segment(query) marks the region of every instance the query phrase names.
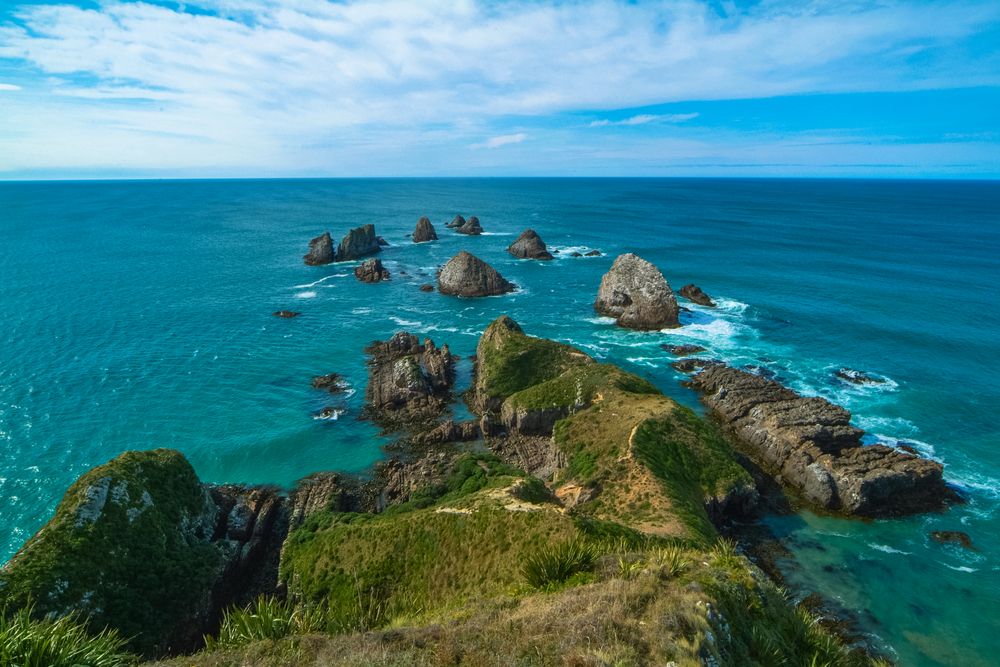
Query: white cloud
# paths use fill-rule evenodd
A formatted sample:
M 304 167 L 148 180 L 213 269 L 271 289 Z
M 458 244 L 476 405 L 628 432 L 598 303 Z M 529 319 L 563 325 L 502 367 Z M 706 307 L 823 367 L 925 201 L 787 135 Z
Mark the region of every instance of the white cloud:
M 5 96 L 4 116 L 20 118 L 16 130 L 0 126 L 0 171 L 69 164 L 143 168 L 168 159 L 198 167 L 207 164 L 275 169 L 328 168 L 350 150 L 387 153 L 419 149 L 430 139 L 466 147 L 478 137 L 525 127 L 524 119 L 568 112 L 600 112 L 666 103 L 810 93 L 992 85 L 1000 83 L 1000 62 L 996 53 L 960 60 L 953 44 L 1000 21 L 1000 4 L 977 0 L 960 0 L 926 5 L 899 0 L 874 3 L 804 3 L 776 0 L 722 13 L 717 3 L 681 0 L 628 3 L 605 0 L 488 3 L 472 0 L 417 2 L 410 0 L 190 0 L 183 4 L 197 12 L 143 2 L 101 2 L 92 10 L 61 4 L 25 4 L 0 26 L 0 56 L 42 73 L 30 95 Z M 682 122 L 645 114 L 615 123 Z M 387 137 L 404 144 L 377 143 Z
M 596 120 L 590 123 L 589 127 L 626 126 L 630 126 L 643 125 L 656 122 L 669 123 L 678 123 L 693 119 L 698 117 L 699 113 L 683 113 L 679 114 L 643 114 L 637 115 L 621 120 L 616 121 L 607 119 Z
M 496 136 L 489 139 L 484 142 L 471 145 L 471 148 L 480 148 L 495 149 L 507 145 L 520 143 L 526 140 L 529 136 L 525 133 L 519 133 Z
M 20 86 L 12 84 L 0 83 L 0 91 L 18 91 L 22 89 Z

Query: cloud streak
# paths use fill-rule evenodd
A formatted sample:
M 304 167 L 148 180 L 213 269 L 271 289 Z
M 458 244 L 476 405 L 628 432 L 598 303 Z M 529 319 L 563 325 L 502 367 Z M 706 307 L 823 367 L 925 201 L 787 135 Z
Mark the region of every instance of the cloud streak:
M 895 90 L 1000 84 L 1000 60 L 995 52 L 976 59 L 954 61 L 952 43 L 997 27 L 1000 5 L 972 0 L 926 5 L 906 2 L 809 4 L 775 1 L 728 12 L 695 0 L 625 3 L 606 0 L 489 3 L 472 1 L 415 3 L 408 0 L 293 0 L 193 0 L 175 7 L 113 0 L 88 9 L 62 4 L 29 4 L 16 9 L 10 22 L 0 24 L 0 58 L 36 72 L 29 95 L 5 96 L 5 114 L 20 119 L 15 134 L 0 127 L 0 172 L 71 164 L 153 169 L 155 160 L 177 166 L 324 170 L 347 151 L 420 151 L 429 140 L 463 147 L 486 135 L 482 148 L 501 138 L 519 136 L 525 121 L 567 113 L 599 113 L 666 103 L 871 90 Z M 652 125 L 683 122 L 688 114 L 638 114 L 622 120 L 596 120 L 592 127 Z M 389 135 L 399 145 L 378 142 Z
M 699 113 L 680 113 L 678 114 L 642 114 L 633 116 L 620 120 L 601 119 L 590 122 L 589 127 L 629 126 L 645 125 L 651 123 L 679 123 L 697 118 Z
M 497 136 L 490 138 L 484 142 L 475 144 L 469 147 L 476 149 L 481 148 L 492 149 L 499 148 L 506 145 L 517 144 L 525 141 L 529 137 L 525 132 Z

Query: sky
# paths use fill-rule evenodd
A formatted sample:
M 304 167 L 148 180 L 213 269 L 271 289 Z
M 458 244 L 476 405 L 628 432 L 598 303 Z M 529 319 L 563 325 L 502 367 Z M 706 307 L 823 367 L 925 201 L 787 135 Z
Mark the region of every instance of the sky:
M 470 0 L 145 0 L 0 0 L 0 179 L 103 178 L 439 176 L 741 176 L 1000 178 L 1000 0 L 787 2 L 555 0 L 490 2 Z

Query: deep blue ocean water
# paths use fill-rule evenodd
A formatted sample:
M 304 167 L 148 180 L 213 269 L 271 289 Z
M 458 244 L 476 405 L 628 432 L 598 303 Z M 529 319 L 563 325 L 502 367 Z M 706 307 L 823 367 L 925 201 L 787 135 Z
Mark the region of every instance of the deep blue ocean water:
M 87 469 L 131 448 L 174 447 L 184 452 L 205 481 L 289 484 L 312 470 L 364 470 L 382 455 L 383 439 L 357 416 L 363 400 L 365 344 L 404 328 L 471 355 L 483 326 L 503 312 L 512 315 L 530 333 L 562 340 L 646 376 L 679 402 L 697 406 L 660 344 L 695 341 L 730 363 L 765 366 L 794 388 L 844 404 L 872 440 L 904 441 L 945 462 L 947 478 L 968 496 L 968 504 L 943 513 L 898 521 L 860 522 L 804 514 L 768 520 L 799 559 L 791 577 L 798 590 L 820 589 L 863 616 L 870 631 L 907 665 L 991 665 L 1000 653 L 1000 382 L 1000 183 L 891 181 L 566 179 L 562 180 L 365 180 L 0 183 L 0 561 L 5 560 L 46 520 L 68 485 Z M 640 333 L 617 329 L 590 308 L 601 276 L 619 252 L 633 251 L 658 265 L 675 288 L 694 281 L 721 302 L 718 310 L 694 307 L 680 330 Z M 308 268 L 302 262 L 308 239 L 328 229 L 336 237 L 368 221 L 391 243 L 382 256 L 393 277 L 387 284 L 363 285 L 352 277 L 353 263 Z M 512 295 L 469 301 L 417 290 L 460 248 L 484 258 L 523 288 Z M 503 250 L 527 226 L 562 252 L 550 264 L 515 260 Z M 311 375 L 343 373 L 357 393 L 339 400 L 310 388 Z M 456 213 L 479 215 L 487 235 L 470 239 L 443 228 Z M 849 387 L 832 376 L 843 365 L 887 378 L 881 387 Z M 968 531 L 979 551 L 935 544 L 926 534 L 939 528 Z M 442 240 L 414 246 L 407 237 L 420 215 L 429 215 Z M 338 420 L 317 420 L 311 415 L 329 404 L 346 409 Z M 570 250 L 601 249 L 601 258 L 570 258 Z M 301 310 L 297 319 L 276 319 L 272 310 Z

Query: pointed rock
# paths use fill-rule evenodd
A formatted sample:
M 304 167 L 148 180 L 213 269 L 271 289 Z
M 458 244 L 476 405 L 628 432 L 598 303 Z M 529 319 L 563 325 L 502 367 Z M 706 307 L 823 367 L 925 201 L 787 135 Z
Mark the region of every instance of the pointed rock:
M 462 251 L 446 263 L 439 273 L 438 278 L 438 289 L 441 294 L 470 297 L 497 295 L 507 293 L 515 290 L 516 286 L 505 279 L 492 267 L 485 262 L 466 251 Z
M 544 242 L 538 234 L 532 229 L 526 229 L 519 237 L 516 241 L 506 249 L 513 256 L 523 259 L 551 260 L 554 256 L 548 251 Z
M 458 233 L 469 235 L 480 235 L 483 233 L 483 229 L 480 224 L 479 219 L 475 216 L 471 216 L 466 223 L 456 229 Z
M 420 243 L 438 239 L 436 232 L 430 220 L 426 217 L 421 217 L 418 221 L 414 232 L 412 238 L 415 243 Z
M 309 251 L 304 257 L 305 264 L 310 265 L 321 265 L 328 264 L 334 261 L 334 253 L 332 239 L 328 231 L 312 239 L 309 244 Z
M 694 303 L 709 307 L 716 307 L 714 301 L 699 287 L 693 284 L 689 284 L 684 286 L 679 290 L 679 294 Z
M 620 326 L 640 330 L 653 330 L 680 326 L 678 318 L 679 309 L 675 296 L 663 275 L 655 266 L 633 254 L 629 253 L 618 257 L 602 280 L 594 307 L 597 312 L 615 318 Z
M 461 215 L 456 215 L 454 219 L 450 222 L 446 224 L 446 227 L 458 229 L 466 224 L 466 219 Z

